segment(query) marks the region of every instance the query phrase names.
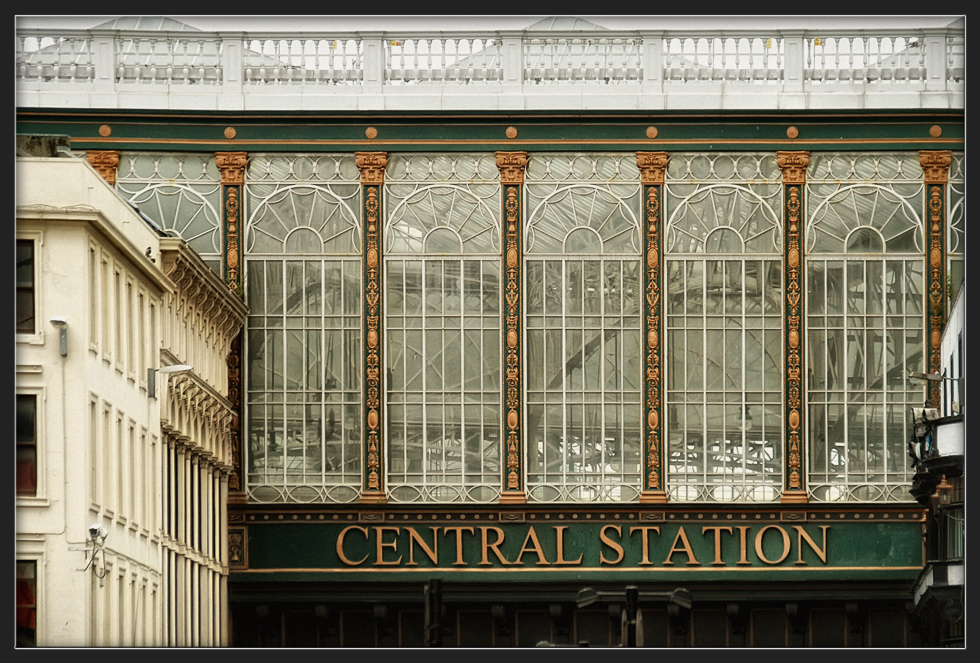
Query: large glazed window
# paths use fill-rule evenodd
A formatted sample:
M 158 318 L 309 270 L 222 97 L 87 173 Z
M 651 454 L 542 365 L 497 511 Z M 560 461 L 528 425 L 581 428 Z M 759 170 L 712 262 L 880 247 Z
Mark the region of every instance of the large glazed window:
M 925 370 L 924 345 L 925 314 L 924 213 L 923 175 L 917 154 L 842 154 L 811 154 L 806 193 L 805 256 L 807 326 L 809 489 L 814 501 L 908 501 L 911 472 L 907 451 L 909 408 L 923 405 L 923 387 L 910 383 L 908 372 Z
M 500 194 L 499 173 L 493 155 L 396 155 L 389 158 L 385 176 L 385 207 L 387 220 L 383 230 L 385 301 L 388 493 L 392 502 L 493 502 L 499 497 L 501 481 L 501 339 Z
M 245 348 L 247 365 L 246 410 L 246 489 L 250 499 L 257 502 L 349 502 L 357 498 L 361 479 L 361 233 L 359 223 L 360 176 L 353 156 L 251 154 L 245 190 L 246 296 L 249 309 Z
M 529 159 L 526 176 L 525 290 L 526 350 L 526 431 L 528 500 L 540 502 L 604 502 L 636 500 L 640 490 L 642 352 L 641 347 L 641 290 L 640 178 L 634 155 L 536 154 Z
M 671 154 L 666 179 L 665 269 L 667 488 L 671 501 L 771 501 L 778 498 L 782 477 L 782 351 L 783 281 L 781 263 L 781 175 L 774 155 L 733 155 Z
M 183 238 L 217 274 L 222 274 L 222 245 L 220 216 L 221 204 L 221 178 L 213 156 L 173 153 L 121 152 L 116 178 L 116 188 L 124 197 L 163 230 L 169 234 Z

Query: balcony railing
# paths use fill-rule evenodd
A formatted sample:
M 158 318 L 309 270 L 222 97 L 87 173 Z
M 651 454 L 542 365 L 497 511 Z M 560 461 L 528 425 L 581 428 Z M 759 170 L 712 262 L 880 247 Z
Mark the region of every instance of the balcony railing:
M 964 29 L 950 27 L 913 30 L 794 31 L 659 32 L 641 31 L 493 31 L 452 34 L 400 32 L 316 34 L 21 29 L 16 31 L 15 74 L 19 106 L 253 109 L 439 109 L 678 108 L 963 107 L 964 86 Z

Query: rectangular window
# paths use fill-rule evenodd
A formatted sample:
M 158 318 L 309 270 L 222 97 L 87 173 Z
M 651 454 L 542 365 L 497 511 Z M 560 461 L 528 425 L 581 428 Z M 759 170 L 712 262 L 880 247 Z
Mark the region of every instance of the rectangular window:
M 90 246 L 89 251 L 89 340 L 90 345 L 97 348 L 99 341 L 99 301 L 100 297 L 98 279 L 98 263 L 97 250 L 95 246 Z
M 127 373 L 133 374 L 135 367 L 135 346 L 138 338 L 134 335 L 134 328 L 135 316 L 134 305 L 133 284 L 127 281 L 125 288 L 125 310 L 124 314 L 126 322 L 126 330 L 127 334 L 126 341 L 127 345 L 126 366 Z
M 35 246 L 33 240 L 25 239 L 18 239 L 16 249 L 16 333 L 31 334 L 35 332 L 35 301 L 34 262 Z
M 37 486 L 37 441 L 36 432 L 37 410 L 37 397 L 33 395 L 18 394 L 16 401 L 17 408 L 16 417 L 16 440 L 17 448 L 16 483 L 17 495 L 36 496 Z
M 37 610 L 36 595 L 36 562 L 18 560 L 16 564 L 16 647 L 37 647 L 36 632 L 36 614 Z

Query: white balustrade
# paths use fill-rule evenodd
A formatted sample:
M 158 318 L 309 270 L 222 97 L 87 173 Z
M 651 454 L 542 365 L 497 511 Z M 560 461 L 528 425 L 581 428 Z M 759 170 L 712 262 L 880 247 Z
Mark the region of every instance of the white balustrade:
M 196 32 L 192 34 L 125 30 L 17 30 L 15 42 L 15 72 L 20 106 L 70 106 L 79 103 L 72 93 L 101 92 L 96 105 L 109 102 L 115 92 L 118 106 L 126 106 L 126 95 L 138 85 L 141 107 L 180 108 L 184 94 L 195 100 L 191 107 L 209 103 L 222 108 L 280 108 L 291 103 L 275 90 L 287 85 L 304 98 L 304 108 L 430 108 L 434 95 L 449 98 L 474 95 L 474 108 L 492 107 L 503 96 L 524 108 L 573 104 L 576 93 L 594 108 L 671 108 L 670 98 L 703 94 L 710 107 L 752 101 L 754 107 L 815 107 L 804 99 L 830 91 L 862 95 L 861 107 L 886 107 L 904 94 L 933 93 L 929 106 L 962 107 L 964 91 L 964 29 L 950 29 L 824 31 L 771 32 L 569 31 L 494 31 L 453 34 L 389 33 L 308 34 Z M 214 98 L 209 102 L 203 96 L 208 85 Z

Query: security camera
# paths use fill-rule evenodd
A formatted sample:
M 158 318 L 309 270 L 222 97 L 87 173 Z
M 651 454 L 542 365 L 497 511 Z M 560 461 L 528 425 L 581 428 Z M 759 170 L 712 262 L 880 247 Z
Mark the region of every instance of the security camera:
M 61 329 L 65 328 L 68 324 L 66 318 L 62 316 L 55 316 L 50 319 L 50 323 L 55 327 Z
M 90 537 L 94 540 L 101 535 L 102 528 L 99 523 L 94 523 L 89 526 L 89 533 Z

